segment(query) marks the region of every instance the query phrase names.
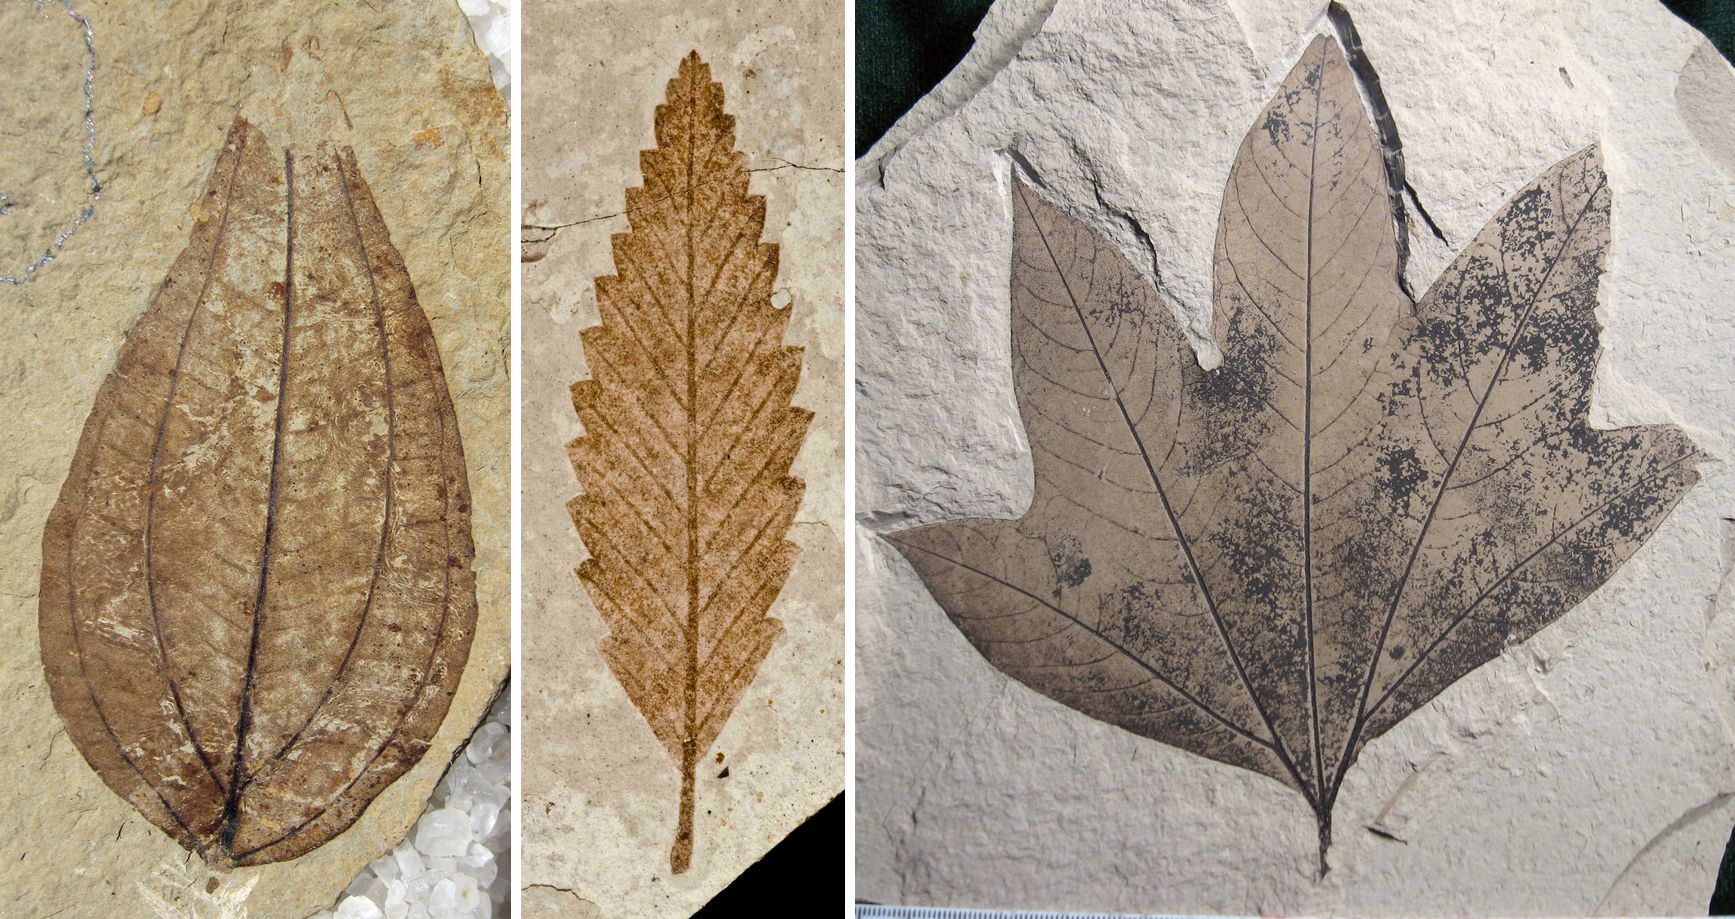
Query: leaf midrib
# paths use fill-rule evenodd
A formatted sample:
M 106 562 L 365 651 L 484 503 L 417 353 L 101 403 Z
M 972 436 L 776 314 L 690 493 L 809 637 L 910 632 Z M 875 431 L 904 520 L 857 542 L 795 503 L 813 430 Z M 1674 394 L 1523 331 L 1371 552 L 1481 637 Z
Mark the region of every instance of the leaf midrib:
M 418 678 L 416 691 L 407 697 L 406 708 L 398 714 L 392 729 L 378 745 L 361 769 L 355 771 L 342 790 L 317 811 L 272 841 L 241 852 L 230 852 L 238 864 L 258 853 L 289 842 L 326 814 L 334 803 L 342 799 L 369 771 L 400 734 L 409 716 L 421 699 L 433 673 L 434 661 L 445 644 L 447 623 L 451 612 L 451 565 L 442 565 L 443 587 L 440 619 Z M 366 267 L 381 336 L 382 356 L 386 361 L 388 406 L 392 404 L 389 364 L 390 343 L 385 329 L 383 312 L 378 301 L 372 261 L 349 188 L 351 168 L 339 158 L 339 169 L 347 210 L 351 217 Z M 386 510 L 382 527 L 380 558 L 376 560 L 376 581 L 389 527 L 392 493 L 390 483 L 395 461 L 394 449 L 396 422 L 389 425 Z M 442 469 L 448 465 L 445 446 L 448 442 L 445 413 L 437 413 L 440 419 Z M 450 559 L 451 550 L 450 531 L 448 527 L 443 553 Z M 363 623 L 358 623 L 356 637 L 352 639 L 350 651 L 354 650 Z M 342 670 L 325 693 L 328 699 Z M 370 585 L 368 601 L 371 607 L 373 591 Z M 449 509 L 453 498 L 448 492 L 446 498 Z M 350 659 L 346 651 L 345 667 Z
M 263 618 L 270 574 L 271 551 L 277 519 L 279 488 L 282 476 L 283 444 L 287 415 L 289 360 L 293 323 L 295 246 L 293 154 L 286 150 L 284 156 L 284 179 L 286 199 L 286 247 L 284 283 L 285 297 L 277 395 L 264 529 L 260 556 L 258 585 L 253 610 L 251 633 L 231 768 L 232 773 L 223 808 L 217 843 L 223 852 L 232 852 L 240 817 L 239 810 L 244 771 L 243 759 L 246 739 L 253 722 L 252 703 Z
M 1137 449 L 1186 561 L 1189 570 L 1228 654 L 1238 679 L 1272 739 L 1269 747 L 1282 763 L 1299 790 L 1311 797 L 1287 747 L 1254 689 L 1192 550 L 1190 541 L 1182 528 L 1148 450 L 1123 401 L 1120 393 L 1101 353 L 1065 272 L 1054 252 L 1043 227 L 1025 197 L 1029 193 L 1017 185 L 1017 193 L 1045 249 L 1066 292 L 1117 409 Z M 1122 649 L 1132 660 L 1156 674 L 1156 670 L 1136 656 Z M 1201 705 L 1201 709 L 1222 720 L 1216 713 Z
M 1304 355 L 1303 383 L 1304 395 L 1302 438 L 1302 536 L 1306 690 L 1310 709 L 1311 755 L 1317 799 L 1313 803 L 1329 812 L 1331 796 L 1327 795 L 1324 785 L 1316 670 L 1314 607 L 1315 598 L 1312 541 L 1312 497 L 1313 345 L 1315 201 L 1317 195 L 1320 106 L 1323 98 L 1327 59 L 1321 44 L 1314 89 L 1314 109 L 1310 125 L 1306 250 L 1303 351 Z

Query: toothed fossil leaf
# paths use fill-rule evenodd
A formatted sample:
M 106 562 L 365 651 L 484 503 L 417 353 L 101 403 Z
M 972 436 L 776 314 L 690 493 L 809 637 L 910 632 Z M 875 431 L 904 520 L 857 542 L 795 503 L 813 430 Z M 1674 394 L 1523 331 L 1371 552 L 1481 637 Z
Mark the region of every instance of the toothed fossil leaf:
M 644 185 L 625 191 L 631 231 L 613 236 L 614 275 L 595 279 L 601 324 L 580 333 L 591 377 L 572 386 L 573 405 L 587 432 L 569 445 L 569 455 L 584 491 L 568 507 L 589 556 L 576 571 L 610 631 L 600 648 L 608 664 L 682 774 L 671 868 L 686 871 L 692 854 L 695 771 L 783 628 L 767 611 L 789 576 L 799 548 L 785 538 L 803 495 L 804 483 L 788 474 L 813 415 L 790 404 L 801 372 L 801 349 L 782 345 L 790 311 L 772 306 L 778 246 L 762 242 L 765 200 L 750 193 L 745 157 L 734 150 L 734 118 L 724 112 L 723 89 L 694 52 L 682 62 L 655 117 L 657 147 L 640 154 Z
M 1244 140 L 1227 181 L 1216 246 L 1215 336 L 1225 355 L 1218 370 L 1200 371 L 1160 298 L 1108 240 L 1015 183 L 1012 286 L 1014 379 L 1036 471 L 1033 503 L 1021 520 L 968 519 L 888 534 L 971 644 L 999 669 L 1052 699 L 1126 730 L 1276 779 L 1302 793 L 1318 818 L 1322 870 L 1336 793 L 1363 746 L 1511 643 L 1524 640 L 1580 602 L 1638 548 L 1697 479 L 1698 448 L 1674 425 L 1592 430 L 1585 419 L 1597 351 L 1596 290 L 1608 241 L 1609 190 L 1594 146 L 1562 161 L 1509 201 L 1413 308 L 1400 287 L 1387 172 L 1338 44 L 1322 37 L 1312 43 Z
M 172 837 L 213 864 L 255 865 L 295 858 L 349 828 L 376 795 L 419 760 L 444 717 L 468 656 L 476 613 L 468 484 L 458 429 L 434 337 L 352 152 L 321 144 L 313 155 L 275 150 L 257 128 L 237 120 L 212 175 L 189 243 L 129 336 L 92 409 L 45 534 L 39 629 L 48 686 L 73 742 L 106 783 Z

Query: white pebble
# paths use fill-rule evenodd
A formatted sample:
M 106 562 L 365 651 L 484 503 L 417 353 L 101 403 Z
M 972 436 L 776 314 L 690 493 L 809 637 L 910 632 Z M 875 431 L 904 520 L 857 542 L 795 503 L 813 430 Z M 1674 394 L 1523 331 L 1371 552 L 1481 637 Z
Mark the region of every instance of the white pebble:
M 399 867 L 401 875 L 405 880 L 415 878 L 425 871 L 423 860 L 410 841 L 406 840 L 394 849 L 392 854 Z
M 473 764 L 479 764 L 492 757 L 496 743 L 507 734 L 506 728 L 496 723 L 487 723 L 477 730 L 469 742 L 466 753 L 467 759 Z
M 472 843 L 469 854 L 459 861 L 459 870 L 465 874 L 474 878 L 479 887 L 486 888 L 492 884 L 498 873 L 498 867 L 492 851 L 478 843 Z
M 481 41 L 484 50 L 498 57 L 510 49 L 511 45 L 511 26 L 508 17 L 502 15 L 494 17 Z
M 470 814 L 471 819 L 470 834 L 472 839 L 486 839 L 490 834 L 492 830 L 500 812 L 499 808 L 486 801 L 477 801 L 472 808 Z
M 430 856 L 460 856 L 468 851 L 470 822 L 468 814 L 460 810 L 444 808 L 426 813 L 417 824 L 415 848 Z
M 458 872 L 458 863 L 456 858 L 431 858 L 429 875 L 436 880 L 450 877 Z
M 486 786 L 475 794 L 476 804 L 486 804 L 498 810 L 506 807 L 511 801 L 510 789 L 503 786 L 494 785 Z
M 456 903 L 458 911 L 462 913 L 476 913 L 480 903 L 487 899 L 478 886 L 475 878 L 467 874 L 462 873 L 455 875 L 452 879 L 456 887 Z
M 442 880 L 434 886 L 429 895 L 427 908 L 430 916 L 434 919 L 451 919 L 457 914 L 457 886 L 450 878 Z
M 369 868 L 383 881 L 389 884 L 401 874 L 397 861 L 388 855 L 370 863 Z
M 503 787 L 510 779 L 511 762 L 509 757 L 496 757 L 488 760 L 476 766 L 477 773 L 482 780 L 492 787 Z
M 513 818 L 511 808 L 506 808 L 501 811 L 495 826 L 490 835 L 485 842 L 503 838 L 508 838 Z
M 433 872 L 425 872 L 407 883 L 406 899 L 412 906 L 412 914 L 414 911 L 414 906 L 425 903 L 431 890 L 443 877 Z
M 396 879 L 387 883 L 387 895 L 383 905 L 389 919 L 390 919 L 395 907 L 399 907 L 397 911 L 400 919 L 407 910 L 406 901 L 408 886 L 402 879 Z
M 365 897 L 357 896 L 351 896 L 342 901 L 335 913 L 335 919 L 384 919 L 384 914 L 375 902 Z

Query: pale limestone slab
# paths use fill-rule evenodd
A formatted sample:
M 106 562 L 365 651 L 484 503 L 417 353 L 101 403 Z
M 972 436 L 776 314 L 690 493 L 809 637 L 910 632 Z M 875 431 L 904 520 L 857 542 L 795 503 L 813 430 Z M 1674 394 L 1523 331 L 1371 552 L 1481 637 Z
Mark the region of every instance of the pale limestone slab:
M 1348 5 L 1398 123 L 1410 182 L 1448 244 L 1416 227 L 1407 277 L 1420 292 L 1509 196 L 1567 154 L 1600 142 L 1614 191 L 1613 246 L 1600 290 L 1602 349 L 1591 410 L 1594 425 L 1676 422 L 1716 459 L 1651 541 L 1578 609 L 1464 678 L 1365 750 L 1337 802 L 1331 873 L 1318 880 L 1314 819 L 1300 796 L 1267 779 L 1134 736 L 1051 702 L 995 670 L 952 627 L 908 565 L 874 534 L 947 519 L 1020 516 L 1032 497 L 1029 449 L 1012 392 L 1008 293 L 1013 155 L 1035 167 L 1053 200 L 1110 237 L 1171 303 L 1207 368 L 1217 363 L 1209 328 L 1214 234 L 1224 181 L 1242 137 L 1309 40 L 1327 27 L 1320 4 L 1265 0 L 1208 3 L 1002 0 L 984 21 L 973 53 L 857 164 L 857 895 L 869 901 L 929 905 L 1239 914 L 1512 915 L 1704 912 L 1729 827 L 1735 717 L 1726 518 L 1735 516 L 1735 394 L 1727 369 L 1735 360 L 1735 181 L 1728 172 L 1728 102 L 1716 93 L 1735 73 L 1660 4 L 1631 0 L 1568 10 L 1550 2 L 1421 4 L 1381 0 Z M 1362 829 L 1376 822 L 1401 842 Z
M 658 2 L 533 3 L 525 10 L 523 65 L 523 223 L 559 230 L 524 230 L 522 331 L 523 697 L 523 875 L 526 915 L 688 916 L 843 788 L 843 317 L 844 213 L 843 6 L 836 2 Z M 586 555 L 564 505 L 580 490 L 565 448 L 581 431 L 567 388 L 588 374 L 578 332 L 598 322 L 593 278 L 614 273 L 609 236 L 627 231 L 623 191 L 640 183 L 639 152 L 654 145 L 652 117 L 681 59 L 694 49 L 711 66 L 753 173 L 750 191 L 767 199 L 766 240 L 781 246 L 776 302 L 794 310 L 786 342 L 805 349 L 795 404 L 816 413 L 792 473 L 807 484 L 790 538 L 802 548 L 793 573 L 769 613 L 786 629 L 729 718 L 698 781 L 693 867 L 679 876 L 669 871 L 680 774 L 597 651 L 606 630 L 573 570 Z
M 95 214 L 33 282 L 0 290 L 0 409 L 9 420 L 0 443 L 0 628 L 10 639 L 0 654 L 0 757 L 19 768 L 0 788 L 0 806 L 13 830 L 0 839 L 0 914 L 28 919 L 55 915 L 134 918 L 153 915 L 139 888 L 214 916 L 213 902 L 195 903 L 211 875 L 103 784 L 66 739 L 45 684 L 35 636 L 42 526 L 67 472 L 83 422 L 123 340 L 188 240 L 203 187 L 234 117 L 246 117 L 278 144 L 311 147 L 322 138 L 353 147 L 439 341 L 469 464 L 480 613 L 469 664 L 446 720 L 421 763 L 381 794 L 349 832 L 297 860 L 221 876 L 211 900 L 238 899 L 254 917 L 301 917 L 330 904 L 362 866 L 404 838 L 455 749 L 477 724 L 509 666 L 509 143 L 506 111 L 460 9 L 446 0 L 348 7 L 207 0 L 195 3 L 73 4 L 93 27 L 98 63 L 94 81 L 97 174 L 104 184 Z M 17 112 L 23 135 L 7 135 L 0 189 L 31 205 L 0 219 L 0 273 L 12 273 L 82 202 L 82 39 L 57 3 L 0 5 L 8 112 Z

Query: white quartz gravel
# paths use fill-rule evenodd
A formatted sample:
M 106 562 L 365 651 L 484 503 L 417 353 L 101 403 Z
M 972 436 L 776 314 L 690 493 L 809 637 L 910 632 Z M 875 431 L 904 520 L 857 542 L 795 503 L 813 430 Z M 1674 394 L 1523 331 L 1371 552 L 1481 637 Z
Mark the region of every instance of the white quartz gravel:
M 510 916 L 511 733 L 512 717 L 509 694 L 506 690 L 455 760 L 431 797 L 427 810 L 400 845 L 365 868 L 338 899 L 334 908 L 315 913 L 310 919 L 503 919 Z

